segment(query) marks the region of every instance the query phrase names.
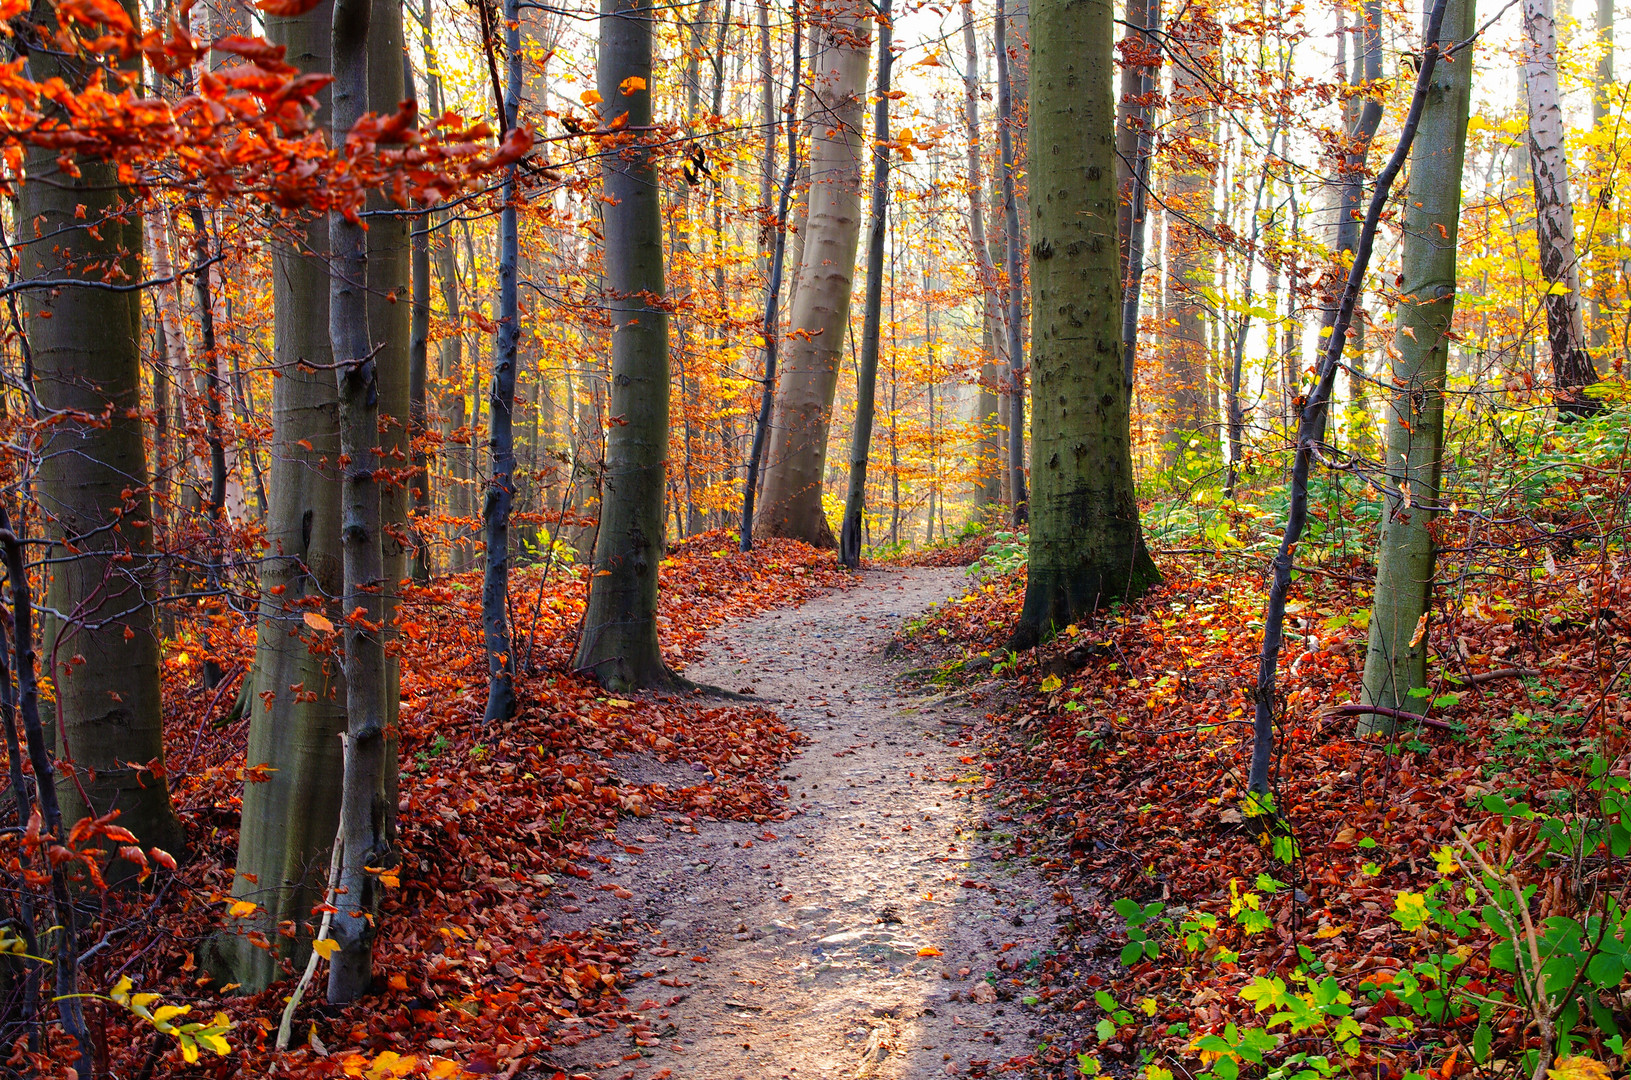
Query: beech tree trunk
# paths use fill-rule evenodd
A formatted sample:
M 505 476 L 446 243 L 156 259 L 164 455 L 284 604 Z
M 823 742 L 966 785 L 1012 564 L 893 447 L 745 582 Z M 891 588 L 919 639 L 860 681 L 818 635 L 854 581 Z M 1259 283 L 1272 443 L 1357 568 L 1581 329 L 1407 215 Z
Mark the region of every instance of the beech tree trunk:
M 344 472 L 341 527 L 343 576 L 340 631 L 343 637 L 347 724 L 339 889 L 330 933 L 339 946 L 329 961 L 328 1000 L 336 1004 L 349 1003 L 368 991 L 372 977 L 372 959 L 382 887 L 377 870 L 390 860 L 386 779 L 388 673 L 384 645 L 385 611 L 380 470 L 380 385 L 370 330 L 368 290 L 368 239 L 360 223 L 334 211 L 328 216 L 331 254 L 329 332 L 338 385 L 339 432 Z M 332 27 L 332 138 L 337 145 L 368 108 L 370 0 L 334 0 Z
M 860 361 L 857 377 L 856 413 L 852 436 L 851 457 L 840 545 L 840 562 L 851 569 L 859 569 L 864 515 L 868 458 L 875 415 L 875 395 L 879 360 L 885 244 L 888 232 L 889 121 L 892 63 L 889 0 L 880 0 L 877 37 L 878 65 L 874 113 L 872 206 L 868 234 L 867 277 Z
M 999 411 L 996 335 L 1001 324 L 997 309 L 997 278 L 991 255 L 985 220 L 986 186 L 983 173 L 982 133 L 979 107 L 981 88 L 977 39 L 971 3 L 962 6 L 962 28 L 965 57 L 964 119 L 967 161 L 966 186 L 969 202 L 970 238 L 981 288 L 984 357 L 981 364 L 974 416 L 980 432 L 975 501 L 977 514 L 1001 502 L 1002 478 L 1006 468 L 1002 435 L 1003 418 Z
M 59 797 L 66 822 L 120 810 L 120 823 L 142 843 L 177 852 L 182 839 L 164 772 L 150 493 L 141 407 L 141 295 L 65 284 L 57 289 L 30 289 L 23 294 L 36 389 L 44 412 L 56 421 L 45 429 L 37 485 L 42 537 L 51 542 L 48 605 L 59 615 L 44 619 L 43 673 L 55 678 L 58 756 L 76 770 L 79 782 L 59 782 Z M 125 209 L 137 193 L 122 184 L 116 167 L 86 158 L 76 161 L 77 176 L 58 167 L 58 151 L 28 150 L 25 182 L 17 195 L 19 278 L 142 280 L 142 220 Z M 29 55 L 31 78 L 81 80 L 77 63 L 46 49 Z M 114 858 L 108 865 L 109 877 L 122 881 L 136 874 L 135 864 Z M 55 8 L 41 1 L 33 11 L 36 22 L 47 30 L 55 24 Z M 126 8 L 133 21 L 141 15 L 133 3 Z
M 612 331 L 609 415 L 623 418 L 607 430 L 599 525 L 591 571 L 590 591 L 574 667 L 592 673 L 610 688 L 630 690 L 672 681 L 659 647 L 656 619 L 659 568 L 664 540 L 663 501 L 668 442 L 670 385 L 660 196 L 650 149 L 641 143 L 652 120 L 653 41 L 651 0 L 602 0 L 597 78 L 605 123 L 626 111 L 627 144 L 603 157 L 605 304 Z
M 1137 597 L 1160 579 L 1143 541 L 1134 489 L 1129 412 L 1121 356 L 1112 44 L 1114 15 L 1110 0 L 1040 0 L 1034 5 L 1030 119 L 1032 235 L 1032 491 L 1029 570 L 1023 609 L 1010 648 L 1027 648 L 1113 599 Z
M 490 389 L 489 445 L 492 474 L 487 485 L 483 512 L 486 548 L 482 599 L 484 638 L 490 677 L 484 723 L 508 720 L 515 712 L 514 664 L 507 610 L 509 574 L 509 518 L 515 494 L 513 421 L 520 327 L 517 275 L 519 243 L 516 166 L 508 167 L 502 189 L 499 231 L 499 324 Z M 522 61 L 518 0 L 504 0 L 507 81 L 501 126 L 506 130 L 519 122 Z
M 1391 372 L 1392 395 L 1386 420 L 1386 499 L 1377 552 L 1377 572 L 1361 698 L 1365 705 L 1418 714 L 1427 712 L 1427 615 L 1432 594 L 1436 550 L 1430 530 L 1439 500 L 1444 438 L 1444 392 L 1457 282 L 1457 244 L 1463 166 L 1471 96 L 1473 57 L 1470 47 L 1443 59 L 1435 66 L 1412 151 L 1408 191 L 1405 201 L 1400 284 Z M 1476 0 L 1448 0 L 1439 39 L 1443 49 L 1471 36 L 1476 28 Z M 1391 728 L 1393 721 L 1372 713 L 1359 720 L 1361 732 Z
M 758 535 L 792 537 L 826 549 L 836 546 L 822 503 L 828 436 L 841 359 L 844 354 L 861 217 L 861 122 L 870 57 L 871 25 L 861 0 L 820 0 L 812 12 L 811 25 L 820 32 L 823 46 L 814 67 L 811 105 L 807 115 L 811 125 L 810 182 L 797 287 L 790 311 L 787 358 L 777 383 L 762 492 L 754 526 Z
M 1616 220 L 1612 218 L 1598 225 L 1608 234 L 1594 246 L 1592 265 L 1592 286 L 1588 306 L 1588 337 L 1592 350 L 1607 349 L 1611 342 L 1611 326 L 1604 308 L 1614 277 L 1614 263 L 1607 254 L 1618 247 L 1620 235 Z M 1597 0 L 1595 29 L 1598 47 L 1602 50 L 1599 56 L 1592 88 L 1592 115 L 1594 131 L 1604 132 L 1617 91 L 1614 73 L 1614 0 Z M 1598 151 L 1603 156 L 1594 173 L 1598 189 L 1597 198 L 1600 202 L 1612 180 L 1612 157 L 1610 151 Z
M 220 949 L 231 980 L 254 993 L 280 978 L 279 961 L 287 958 L 297 969 L 304 963 L 312 934 L 312 908 L 321 901 L 339 816 L 343 778 L 340 733 L 346 730 L 343 683 L 333 657 L 311 650 L 329 636 L 302 621 L 308 611 L 339 624 L 340 613 L 331 599 L 342 591 L 338 406 L 329 335 L 328 223 L 319 216 L 291 235 L 274 235 L 273 264 L 274 362 L 281 377 L 272 381 L 273 427 L 266 556 L 261 563 L 259 624 L 248 698 L 251 710 L 246 764 L 267 767 L 264 781 L 245 784 L 233 896 L 259 904 L 258 910 L 232 927 L 235 936 Z M 286 60 L 306 71 L 329 71 L 332 3 L 327 2 L 296 18 L 268 17 L 267 40 L 287 47 Z M 245 936 L 257 931 L 276 946 L 267 952 Z M 292 923 L 294 937 L 278 935 L 278 926 Z
M 1529 123 L 1529 154 L 1535 198 L 1540 269 L 1546 292 L 1544 298 L 1556 406 L 1561 417 L 1591 415 L 1601 406 L 1584 392 L 1599 379 L 1588 349 L 1581 302 L 1574 217 L 1564 139 L 1566 122 L 1558 81 L 1556 26 L 1552 0 L 1523 0 L 1524 42 L 1522 72 Z
M 1008 384 L 1007 445 L 1008 488 L 1010 493 L 1011 524 L 1017 528 L 1028 522 L 1027 487 L 1024 465 L 1024 429 L 1025 357 L 1022 326 L 1023 306 L 1024 260 L 1015 174 L 1019 167 L 1014 144 L 1015 111 L 1012 104 L 1011 62 L 1007 37 L 1008 20 L 1003 0 L 996 0 L 994 37 L 997 78 L 997 102 L 1000 163 L 999 170 L 1003 205 L 1006 276 L 1007 380 Z
M 1118 233 L 1122 279 L 1122 339 L 1125 389 L 1130 399 L 1135 386 L 1137 338 L 1145 263 L 1147 199 L 1154 142 L 1154 96 L 1158 90 L 1161 51 L 1152 34 L 1161 25 L 1161 0 L 1127 0 L 1126 8 L 1128 27 L 1122 46 L 1120 93 L 1116 138 L 1119 204 Z
M 1162 441 L 1167 467 L 1179 464 L 1194 441 L 1204 458 L 1216 444 L 1215 399 L 1208 360 L 1208 332 L 1213 313 L 1203 294 L 1214 283 L 1213 256 L 1208 236 L 1214 217 L 1214 173 L 1216 166 L 1217 112 L 1212 98 L 1217 74 L 1220 31 L 1208 5 L 1177 9 L 1169 34 L 1173 65 L 1170 127 L 1183 149 L 1169 167 L 1170 185 L 1167 201 L 1168 312 L 1163 369 L 1166 402 Z

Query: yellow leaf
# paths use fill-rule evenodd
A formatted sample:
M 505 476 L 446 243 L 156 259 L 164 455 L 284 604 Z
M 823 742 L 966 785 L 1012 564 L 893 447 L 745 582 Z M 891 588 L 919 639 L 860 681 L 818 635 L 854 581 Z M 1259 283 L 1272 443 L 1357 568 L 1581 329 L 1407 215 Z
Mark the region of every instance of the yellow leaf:
M 433 1080 L 444 1080 L 455 1075 L 459 1070 L 457 1063 L 449 1059 L 437 1059 L 428 1071 L 428 1076 Z
M 331 960 L 338 949 L 338 942 L 330 937 L 325 939 L 315 940 L 312 944 L 312 950 L 325 960 Z
M 637 76 L 631 76 L 624 79 L 620 84 L 620 92 L 625 96 L 630 96 L 647 88 L 647 83 L 644 78 Z
M 334 626 L 330 620 L 320 614 L 313 612 L 306 612 L 303 616 L 303 620 L 307 626 L 321 633 L 334 633 Z
M 122 976 L 110 993 L 110 998 L 119 1004 L 124 1005 L 128 1002 L 133 985 L 131 978 L 127 976 Z
M 1058 675 L 1049 675 L 1041 683 L 1040 688 L 1043 693 L 1052 693 L 1060 689 L 1063 685 L 1062 680 Z
M 229 915 L 235 918 L 244 918 L 254 914 L 259 910 L 258 905 L 249 901 L 239 900 L 232 903 L 229 909 Z
M 164 1005 L 153 1012 L 153 1021 L 157 1024 L 161 1024 L 177 1016 L 185 1015 L 191 1013 L 191 1006 L 184 1006 Z
M 1424 611 L 1418 622 L 1409 644 L 1409 648 L 1415 648 L 1420 644 L 1426 633 L 1427 629 L 1429 613 Z
M 604 100 L 598 91 L 591 89 L 580 95 L 580 100 L 587 106 L 592 106 L 600 103 Z
M 1579 1056 L 1559 1059 L 1554 1066 L 1548 1070 L 1549 1080 L 1610 1080 L 1610 1072 L 1605 1065 L 1588 1057 Z
M 220 1033 L 214 1030 L 206 1030 L 198 1033 L 197 1038 L 199 1042 L 220 1056 L 227 1056 L 231 1051 L 230 1045 Z M 224 1014 L 221 1014 L 221 1019 L 225 1019 Z
M 1154 1017 L 1159 1010 L 1159 1006 L 1156 1000 L 1152 997 L 1147 997 L 1139 1004 L 1142 1010 L 1147 1016 Z
M 188 1064 L 196 1064 L 200 1057 L 196 1043 L 190 1037 L 180 1036 L 179 1041 L 184 1059 Z
M 935 957 L 943 955 L 942 951 L 935 947 L 931 946 L 924 946 L 918 950 L 919 957 Z

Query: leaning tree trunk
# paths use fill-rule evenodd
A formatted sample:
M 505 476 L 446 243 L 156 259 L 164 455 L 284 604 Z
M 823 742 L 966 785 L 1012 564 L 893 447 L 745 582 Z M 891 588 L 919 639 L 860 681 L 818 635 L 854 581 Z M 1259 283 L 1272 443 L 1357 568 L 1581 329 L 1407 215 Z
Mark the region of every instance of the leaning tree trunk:
M 996 335 L 1000 332 L 1001 321 L 997 309 L 996 271 L 992 261 L 985 219 L 986 190 L 983 175 L 982 137 L 979 106 L 981 91 L 977 40 L 971 3 L 963 5 L 962 29 L 965 55 L 964 116 L 967 164 L 966 185 L 969 201 L 970 240 L 981 289 L 984 353 L 980 370 L 974 417 L 980 433 L 975 502 L 977 514 L 1000 503 L 1005 468 L 1002 437 L 1003 419 L 999 411 Z
M 875 397 L 879 358 L 885 245 L 888 233 L 889 121 L 892 63 L 889 0 L 879 0 L 878 69 L 874 109 L 872 205 L 868 236 L 867 279 L 849 474 L 840 544 L 840 561 L 849 568 L 859 570 L 869 450 L 875 415 Z
M 999 170 L 1004 218 L 1007 354 L 1008 360 L 1007 467 L 1012 525 L 1017 528 L 1028 522 L 1028 511 L 1024 462 L 1024 360 L 1022 299 L 1024 261 L 1015 173 L 1019 166 L 1016 156 L 1014 130 L 1016 122 L 1012 101 L 1011 61 L 1007 41 L 1007 17 L 1003 0 L 996 0 L 994 41 L 997 76 L 997 102 L 1000 163 Z
M 58 783 L 65 821 L 120 810 L 120 824 L 147 844 L 174 851 L 183 842 L 164 771 L 149 479 L 141 407 L 141 295 L 66 284 L 57 289 L 31 289 L 24 293 L 35 388 L 52 425 L 45 428 L 36 490 L 51 561 L 43 672 L 55 678 L 59 757 L 73 766 L 78 780 Z M 110 164 L 80 159 L 72 176 L 59 166 L 57 150 L 31 149 L 17 202 L 20 278 L 142 280 L 142 220 L 127 209 L 136 196 Z M 30 74 L 37 80 L 83 78 L 75 65 L 44 48 L 30 53 Z M 108 875 L 123 881 L 137 873 L 135 864 L 117 858 L 108 864 Z M 52 4 L 37 4 L 34 18 L 44 28 L 56 20 Z M 134 21 L 140 14 L 133 3 L 126 9 Z
M 648 140 L 652 117 L 653 41 L 651 0 L 602 0 L 597 78 L 606 122 L 626 111 L 625 134 L 610 137 L 621 149 L 603 157 L 605 304 L 612 331 L 609 415 L 621 418 L 607 431 L 599 523 L 590 580 L 590 590 L 574 667 L 593 673 L 608 687 L 623 689 L 663 684 L 673 679 L 660 654 L 656 618 L 659 567 L 664 540 L 663 501 L 668 442 L 670 386 L 660 196 Z
M 1143 541 L 1134 489 L 1128 399 L 1123 389 L 1115 159 L 1111 0 L 1038 0 L 1033 9 L 1032 91 L 1030 117 L 1032 235 L 1032 486 L 1029 570 L 1023 609 L 1010 648 L 1026 648 L 1113 599 L 1136 597 L 1160 579 Z
M 251 713 L 246 764 L 265 768 L 264 780 L 245 784 L 233 896 L 259 905 L 254 913 L 236 924 L 220 949 L 230 980 L 255 993 L 280 977 L 279 960 L 289 959 L 298 970 L 310 945 L 312 909 L 322 901 L 328 857 L 338 824 L 343 776 L 339 734 L 345 730 L 344 692 L 321 620 L 339 618 L 333 600 L 342 590 L 337 392 L 329 337 L 328 224 L 318 217 L 296 232 L 274 235 L 272 284 L 275 364 L 280 377 L 272 381 L 272 447 L 266 553 L 261 562 L 259 619 L 249 698 Z M 268 40 L 286 46 L 288 58 L 304 70 L 328 72 L 332 3 L 325 2 L 303 16 L 267 19 Z M 246 936 L 256 931 L 276 945 L 270 952 Z M 293 924 L 294 937 L 277 933 L 283 924 Z
M 507 612 L 509 575 L 510 515 L 515 495 L 513 421 L 519 345 L 521 331 L 517 285 L 518 235 L 516 165 L 508 167 L 501 191 L 499 238 L 499 324 L 489 402 L 489 443 L 492 474 L 487 485 L 483 510 L 486 554 L 482 598 L 484 641 L 490 675 L 484 722 L 493 723 L 509 719 L 515 712 L 514 661 Z M 504 129 L 519 123 L 522 64 L 518 0 L 505 0 L 506 98 L 500 104 Z
M 1601 406 L 1584 391 L 1599 378 L 1588 349 L 1580 297 L 1580 277 L 1565 142 L 1566 120 L 1558 83 L 1556 27 L 1552 0 L 1523 0 L 1524 52 L 1522 71 L 1529 122 L 1529 152 L 1537 216 L 1536 229 L 1554 383 L 1554 401 L 1562 417 L 1589 415 Z
M 861 218 L 861 124 L 870 54 L 871 22 L 856 0 L 823 0 L 812 12 L 811 25 L 821 33 L 825 45 L 816 63 L 808 118 L 811 125 L 810 184 L 797 285 L 790 312 L 787 357 L 776 388 L 763 487 L 754 528 L 760 536 L 792 537 L 826 549 L 836 546 L 821 503 L 828 437 L 841 357 L 844 352 Z
M 331 249 L 329 331 L 338 387 L 339 432 L 344 473 L 341 526 L 343 575 L 340 630 L 343 640 L 347 722 L 338 901 L 330 932 L 338 947 L 331 960 L 327 998 L 333 1003 L 351 1002 L 369 990 L 382 885 L 378 871 L 392 856 L 388 839 L 387 776 L 387 699 L 389 677 L 384 646 L 385 612 L 380 469 L 380 388 L 369 324 L 368 240 L 360 222 L 335 211 L 328 216 Z M 332 140 L 338 146 L 368 108 L 370 0 L 334 0 L 332 31 Z
M 1387 504 L 1378 543 L 1377 572 L 1362 691 L 1364 705 L 1419 714 L 1427 712 L 1427 623 L 1437 553 L 1431 531 L 1439 500 L 1444 436 L 1444 392 L 1457 281 L 1457 237 L 1473 68 L 1470 47 L 1434 69 L 1412 152 L 1408 191 L 1404 206 L 1403 244 L 1391 383 L 1394 388 L 1386 424 Z M 1449 48 L 1475 32 L 1476 0 L 1449 0 L 1440 34 L 1441 47 Z M 1379 713 L 1361 719 L 1361 732 L 1392 727 Z

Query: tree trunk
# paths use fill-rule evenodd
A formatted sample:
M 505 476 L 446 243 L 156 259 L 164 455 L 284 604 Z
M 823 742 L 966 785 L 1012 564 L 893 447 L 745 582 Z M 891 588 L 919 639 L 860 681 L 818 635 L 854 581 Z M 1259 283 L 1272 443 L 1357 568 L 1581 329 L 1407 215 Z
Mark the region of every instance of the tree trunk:
M 1617 219 L 1610 217 L 1597 226 L 1608 234 L 1594 245 L 1591 264 L 1593 281 L 1588 306 L 1588 331 L 1590 347 L 1595 350 L 1608 349 L 1611 343 L 1611 326 L 1604 308 L 1614 277 L 1614 262 L 1608 254 L 1619 247 L 1620 232 Z M 1610 112 L 1617 90 L 1614 73 L 1614 0 L 1596 0 L 1596 39 L 1600 50 L 1592 90 L 1593 131 L 1606 133 Z M 1599 160 L 1594 173 L 1599 201 L 1612 197 L 1606 193 L 1612 181 L 1614 162 L 1611 150 L 1598 149 Z
M 966 185 L 969 202 L 970 238 L 981 290 L 984 354 L 981 365 L 974 417 L 980 431 L 975 498 L 976 514 L 1001 502 L 1002 477 L 1006 469 L 1002 442 L 1003 418 L 999 411 L 996 339 L 1001 323 L 997 310 L 997 276 L 991 257 L 985 219 L 986 184 L 983 175 L 982 135 L 979 109 L 980 89 L 978 46 L 971 3 L 962 5 L 962 28 L 965 57 L 964 116 L 967 166 Z
M 803 30 L 795 0 L 791 70 L 787 104 L 787 163 L 775 210 L 775 230 L 761 331 L 765 355 L 760 402 L 745 475 L 739 545 L 742 551 L 752 550 L 756 491 L 772 413 L 780 335 L 779 324 L 779 299 L 785 265 L 790 201 L 799 171 L 797 110 L 801 77 Z
M 861 122 L 870 54 L 871 26 L 867 15 L 854 0 L 819 0 L 810 21 L 820 28 L 824 42 L 812 88 L 810 186 L 798 286 L 791 308 L 788 357 L 776 388 L 762 497 L 754 527 L 760 535 L 792 537 L 826 549 L 836 546 L 822 504 L 828 437 L 841 357 L 844 351 L 860 226 Z
M 889 0 L 881 0 L 878 9 L 878 67 L 874 111 L 872 203 L 868 239 L 866 292 L 849 475 L 840 546 L 840 561 L 852 570 L 859 570 L 869 450 L 875 414 L 875 396 L 879 357 L 885 243 L 888 231 L 889 117 L 892 65 L 892 35 L 889 17 Z
M 1213 250 L 1207 232 L 1213 227 L 1217 124 L 1213 90 L 1217 74 L 1220 30 L 1208 7 L 1185 6 L 1176 11 L 1169 39 L 1174 54 L 1170 127 L 1180 142 L 1169 166 L 1170 192 L 1167 201 L 1169 291 L 1164 376 L 1167 403 L 1162 440 L 1165 462 L 1169 468 L 1182 462 L 1194 441 L 1202 458 L 1208 456 L 1216 443 L 1214 398 L 1207 344 L 1211 309 L 1203 294 L 1214 285 Z
M 1469 47 L 1436 65 L 1413 148 L 1404 216 L 1401 271 L 1391 383 L 1394 388 L 1386 421 L 1387 487 L 1377 555 L 1377 573 L 1361 699 L 1367 705 L 1419 714 L 1427 712 L 1427 618 L 1433 585 L 1436 551 L 1430 530 L 1439 500 L 1444 436 L 1444 392 L 1457 281 L 1457 237 L 1474 55 Z M 1445 48 L 1474 34 L 1476 0 L 1450 0 L 1439 36 Z M 1361 732 L 1392 727 L 1392 721 L 1378 714 L 1360 719 Z
M 272 380 L 272 456 L 266 556 L 260 565 L 260 613 L 251 683 L 247 765 L 267 767 L 264 782 L 245 783 L 233 896 L 259 904 L 259 910 L 233 927 L 235 937 L 220 949 L 232 980 L 253 994 L 281 977 L 278 961 L 288 958 L 298 970 L 310 948 L 312 908 L 321 902 L 339 815 L 343 776 L 339 734 L 345 730 L 344 688 L 332 658 L 311 648 L 327 636 L 302 622 L 307 611 L 339 623 L 333 600 L 342 590 L 337 389 L 329 337 L 328 224 L 318 216 L 292 237 L 274 236 L 273 261 L 274 362 L 281 377 Z M 267 19 L 267 40 L 287 47 L 287 60 L 305 71 L 329 71 L 331 4 L 326 2 L 301 17 Z M 269 952 L 242 936 L 256 930 L 277 946 Z M 279 936 L 278 926 L 291 923 L 296 936 Z
M 1529 155 L 1535 196 L 1537 239 L 1554 383 L 1554 401 L 1561 417 L 1590 415 L 1600 409 L 1600 402 L 1585 393 L 1585 388 L 1596 383 L 1599 377 L 1588 349 L 1580 298 L 1580 279 L 1565 143 L 1565 116 L 1558 83 L 1556 28 L 1552 0 L 1523 0 L 1524 48 L 1522 71 L 1529 122 Z
M 1020 166 L 1015 153 L 1015 111 L 1012 104 L 1011 60 L 1007 41 L 1007 18 L 1003 0 L 996 0 L 995 21 L 995 50 L 1001 191 L 1003 204 L 1006 275 L 1007 380 L 1008 388 L 1007 440 L 1009 487 L 1011 499 L 1011 524 L 1017 529 L 1028 521 L 1026 478 L 1024 466 L 1024 434 L 1025 354 L 1022 334 L 1024 265 L 1015 172 Z
M 599 524 L 590 579 L 590 591 L 574 667 L 591 672 L 610 688 L 629 689 L 663 684 L 673 679 L 662 658 L 656 623 L 659 564 L 662 558 L 664 473 L 668 450 L 669 415 L 668 318 L 666 311 L 660 197 L 650 148 L 642 143 L 652 118 L 653 41 L 651 0 L 602 0 L 597 78 L 607 123 L 626 110 L 626 126 L 636 140 L 602 162 L 606 311 L 612 326 L 610 414 L 621 419 L 607 431 Z
M 486 553 L 482 599 L 484 639 L 490 676 L 484 722 L 489 724 L 509 719 L 515 713 L 514 661 L 507 615 L 509 571 L 509 523 L 515 491 L 514 472 L 513 418 L 519 342 L 521 332 L 517 286 L 518 234 L 516 166 L 508 167 L 501 193 L 499 236 L 499 325 L 489 403 L 489 441 L 491 477 L 486 487 L 483 513 Z M 519 124 L 522 63 L 518 0 L 505 0 L 505 53 L 507 60 L 506 100 L 500 103 L 503 129 Z
M 431 574 L 428 520 L 433 512 L 432 484 L 429 457 L 423 445 L 429 429 L 428 390 L 428 358 L 431 281 L 429 231 L 433 219 L 423 205 L 410 226 L 412 295 L 411 300 L 409 356 L 410 438 L 419 444 L 412 451 L 410 483 L 413 511 L 413 525 L 408 534 L 413 537 L 412 578 L 418 584 L 428 583 Z M 417 101 L 417 91 L 410 66 L 404 72 L 407 98 Z
M 68 285 L 57 290 L 33 289 L 24 294 L 35 387 L 43 410 L 56 421 L 45 429 L 36 491 L 51 561 L 48 601 L 56 615 L 45 619 L 44 673 L 55 678 L 58 755 L 77 772 L 77 782 L 58 782 L 66 821 L 120 810 L 120 823 L 147 844 L 175 851 L 183 840 L 164 774 L 158 640 L 153 602 L 151 504 L 141 405 L 141 295 Z M 74 176 L 58 166 L 58 151 L 28 150 L 25 182 L 18 193 L 19 277 L 35 280 L 115 277 L 132 283 L 142 278 L 142 222 L 127 209 L 137 196 L 110 164 L 81 158 Z M 29 55 L 31 77 L 79 82 L 83 73 L 48 49 Z M 134 877 L 135 865 L 115 858 L 107 867 L 111 879 Z M 33 16 L 47 30 L 56 20 L 55 7 L 41 2 Z
M 1032 505 L 1029 570 L 1023 609 L 1010 648 L 1027 648 L 1113 599 L 1136 597 L 1160 579 L 1145 547 L 1134 492 L 1129 411 L 1120 352 L 1120 281 L 1117 243 L 1112 38 L 1114 15 L 1109 0 L 1040 0 L 1033 8 L 1032 96 L 1030 114 L 1032 237 Z
M 1154 146 L 1154 95 L 1158 92 L 1161 52 L 1151 33 L 1161 25 L 1161 0 L 1127 0 L 1128 30 L 1122 44 L 1121 96 L 1116 137 L 1119 199 L 1118 232 L 1122 279 L 1122 338 L 1125 390 L 1130 400 L 1135 386 L 1137 341 L 1145 257 L 1148 183 Z
M 384 645 L 385 613 L 382 533 L 380 390 L 369 320 L 368 238 L 361 224 L 336 211 L 328 215 L 331 250 L 329 331 L 337 378 L 339 431 L 344 473 L 341 526 L 343 575 L 340 630 L 343 637 L 347 724 L 338 903 L 330 927 L 338 948 L 329 961 L 328 1000 L 334 1004 L 349 1003 L 369 991 L 382 888 L 378 872 L 393 857 L 389 847 L 386 777 L 388 671 Z M 332 142 L 338 146 L 369 107 L 370 0 L 334 0 L 332 31 Z

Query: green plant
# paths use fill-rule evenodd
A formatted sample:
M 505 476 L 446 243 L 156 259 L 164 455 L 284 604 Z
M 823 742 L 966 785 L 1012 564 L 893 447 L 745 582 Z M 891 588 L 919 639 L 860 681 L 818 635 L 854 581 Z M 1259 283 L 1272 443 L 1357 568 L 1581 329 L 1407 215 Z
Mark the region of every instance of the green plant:
M 1028 562 L 1029 542 L 1028 534 L 1006 531 L 999 531 L 991 533 L 991 542 L 982 557 L 967 568 L 966 573 L 977 580 L 1010 574 L 1026 566 Z

